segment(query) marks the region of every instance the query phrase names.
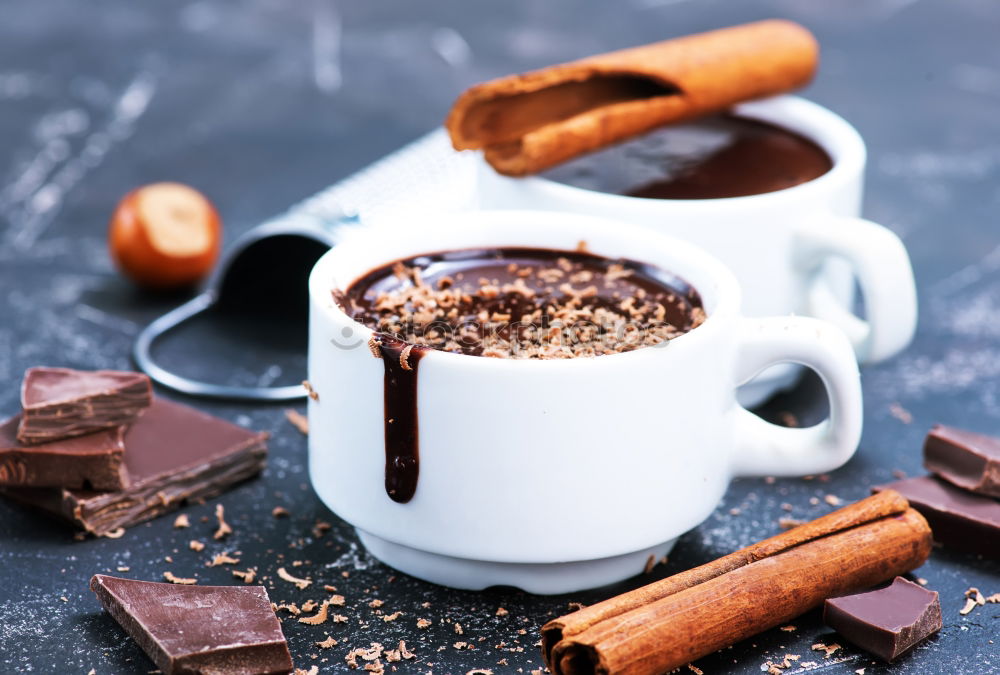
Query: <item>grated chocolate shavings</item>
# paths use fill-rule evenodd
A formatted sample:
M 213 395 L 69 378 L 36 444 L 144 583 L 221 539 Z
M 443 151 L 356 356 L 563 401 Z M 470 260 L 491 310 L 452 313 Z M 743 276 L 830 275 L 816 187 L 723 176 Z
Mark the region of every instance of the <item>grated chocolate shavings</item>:
M 256 577 L 256 572 L 254 568 L 250 568 L 245 572 L 238 570 L 232 570 L 233 576 L 242 579 L 244 583 L 249 584 L 253 583 Z
M 821 642 L 812 644 L 811 649 L 814 651 L 824 651 L 824 659 L 830 658 L 834 653 L 842 648 L 840 645 L 835 643 L 828 645 Z
M 308 420 L 304 415 L 293 409 L 286 409 L 285 412 L 286 419 L 300 432 L 304 435 L 309 435 L 309 425 Z
M 973 611 L 978 606 L 982 606 L 986 604 L 986 600 L 979 590 L 978 588 L 972 587 L 965 592 L 966 603 L 964 607 L 959 611 L 960 615 L 966 615 Z
M 197 584 L 197 578 L 184 578 L 175 576 L 171 571 L 167 571 L 163 573 L 164 579 L 170 583 L 184 585 L 192 585 Z
M 312 387 L 308 380 L 303 380 L 302 385 L 306 391 L 309 398 L 315 401 L 319 401 L 319 395 Z
M 218 527 L 216 531 L 213 535 L 213 538 L 217 540 L 221 540 L 233 532 L 232 528 L 228 524 L 225 520 L 224 515 L 224 506 L 221 504 L 217 504 L 215 508 L 215 515 L 218 523 Z
M 277 570 L 277 575 L 283 580 L 294 584 L 298 589 L 306 589 L 313 581 L 296 577 L 287 572 L 284 567 L 279 567 Z
M 889 411 L 892 416 L 904 424 L 910 425 L 913 420 L 912 414 L 907 410 L 898 402 L 892 402 L 889 407 Z
M 178 529 L 190 527 L 190 523 L 189 518 L 187 514 L 180 514 L 174 519 L 173 527 Z
M 308 617 L 300 617 L 297 622 L 312 625 L 319 625 L 327 621 L 328 617 L 328 613 L 329 601 L 324 601 L 315 615 Z
M 328 649 L 338 645 L 338 641 L 337 640 L 328 635 L 323 641 L 315 642 L 314 644 L 322 649 Z

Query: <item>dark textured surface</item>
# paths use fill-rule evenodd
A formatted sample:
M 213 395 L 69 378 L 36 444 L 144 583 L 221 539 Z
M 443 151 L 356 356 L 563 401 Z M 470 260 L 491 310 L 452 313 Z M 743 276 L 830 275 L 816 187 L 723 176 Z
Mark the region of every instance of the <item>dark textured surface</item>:
M 589 603 L 646 580 L 703 562 L 777 531 L 779 517 L 809 518 L 830 511 L 825 494 L 853 501 L 898 470 L 919 474 L 922 437 L 934 421 L 1000 435 L 1000 90 L 996 43 L 1000 9 L 992 0 L 878 0 L 835 3 L 636 0 L 629 2 L 414 2 L 348 3 L 257 0 L 242 3 L 0 0 L 0 383 L 0 414 L 16 412 L 18 381 L 25 367 L 42 364 L 87 368 L 127 368 L 131 339 L 140 327 L 179 300 L 139 294 L 112 270 L 104 249 L 106 220 L 118 198 L 137 184 L 162 179 L 183 179 L 210 194 L 225 218 L 227 239 L 437 125 L 459 89 L 478 80 L 589 53 L 768 16 L 788 16 L 814 28 L 825 49 L 820 75 L 805 95 L 848 117 L 869 141 L 870 165 L 865 214 L 899 232 L 909 248 L 919 281 L 921 317 L 917 338 L 905 355 L 864 372 L 866 430 L 857 458 L 828 480 L 738 481 L 709 521 L 681 539 L 668 565 L 620 587 L 566 597 L 536 598 L 501 590 L 479 593 L 452 592 L 396 574 L 366 557 L 349 531 L 320 504 L 307 484 L 304 438 L 285 421 L 282 406 L 198 405 L 247 426 L 272 431 L 272 460 L 264 477 L 220 498 L 235 532 L 224 543 L 211 540 L 213 503 L 187 508 L 193 527 L 175 531 L 170 517 L 131 530 L 121 539 L 74 541 L 69 530 L 0 502 L 0 672 L 146 673 L 154 667 L 101 609 L 86 585 L 95 571 L 157 581 L 165 570 L 211 583 L 231 583 L 229 566 L 205 568 L 211 553 L 241 551 L 239 569 L 257 565 L 274 600 L 323 599 L 322 584 L 333 583 L 347 599 L 347 623 L 312 626 L 284 620 L 296 665 L 342 672 L 348 648 L 406 640 L 419 659 L 398 664 L 399 672 L 463 673 L 478 666 L 499 673 L 538 668 L 537 628 L 573 601 Z M 945 628 L 890 669 L 898 673 L 1000 673 L 1000 605 L 988 604 L 960 617 L 966 588 L 1000 593 L 1000 563 L 937 550 L 918 574 L 940 593 Z M 850 646 L 825 659 L 809 645 L 839 640 L 812 612 L 795 622 L 795 632 L 770 631 L 696 663 L 705 673 L 759 673 L 761 664 L 790 654 L 816 662 L 832 673 L 889 672 Z M 238 368 L 181 343 L 170 350 L 206 376 L 227 373 L 242 383 L 294 378 L 251 349 L 228 354 Z M 809 386 L 773 406 L 807 419 L 818 411 Z M 315 582 L 302 591 L 275 577 L 280 565 Z M 387 623 L 367 604 L 376 597 L 386 602 L 377 612 L 403 614 Z M 311 531 L 317 518 L 335 525 L 320 537 Z M 186 548 L 192 537 L 209 543 L 201 554 Z M 313 646 L 329 634 L 340 642 L 330 650 Z M 276 504 L 292 512 L 287 520 L 270 517 Z M 416 629 L 417 618 L 432 619 L 431 628 Z

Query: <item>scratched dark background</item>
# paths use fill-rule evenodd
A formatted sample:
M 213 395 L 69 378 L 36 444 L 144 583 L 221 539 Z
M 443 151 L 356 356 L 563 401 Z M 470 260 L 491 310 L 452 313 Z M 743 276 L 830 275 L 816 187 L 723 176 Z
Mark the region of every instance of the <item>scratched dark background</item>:
M 257 0 L 238 3 L 107 0 L 0 0 L 0 413 L 14 414 L 21 372 L 37 364 L 128 368 L 131 341 L 139 328 L 183 298 L 144 296 L 115 273 L 105 252 L 106 221 L 118 197 L 138 184 L 166 179 L 187 181 L 209 194 L 224 215 L 227 240 L 439 124 L 456 93 L 481 79 L 606 50 L 770 16 L 792 17 L 815 30 L 823 45 L 822 71 L 806 95 L 852 120 L 869 142 L 870 160 L 865 214 L 897 231 L 909 248 L 919 282 L 921 319 L 916 341 L 904 355 L 864 372 L 866 428 L 859 454 L 828 480 L 739 480 L 708 522 L 682 538 L 667 566 L 614 588 L 562 597 L 533 597 L 502 589 L 481 593 L 453 592 L 396 574 L 359 551 L 352 533 L 320 504 L 307 484 L 305 439 L 284 420 L 284 406 L 199 405 L 242 424 L 272 432 L 272 459 L 263 477 L 221 497 L 236 533 L 224 542 L 211 542 L 212 523 L 202 522 L 216 502 L 187 508 L 193 527 L 175 531 L 172 516 L 131 530 L 121 539 L 74 541 L 71 532 L 42 517 L 0 501 L 0 672 L 146 673 L 155 667 L 101 609 L 86 585 L 91 574 L 128 566 L 132 579 L 159 579 L 166 570 L 207 583 L 234 583 L 228 568 L 203 566 L 211 553 L 239 551 L 240 569 L 256 565 L 276 601 L 323 599 L 322 583 L 335 584 L 347 599 L 348 624 L 308 626 L 286 619 L 284 625 L 298 667 L 340 672 L 349 648 L 405 641 L 418 658 L 398 665 L 400 672 L 464 673 L 474 668 L 521 673 L 538 669 L 537 628 L 572 602 L 592 603 L 624 589 L 706 561 L 778 531 L 778 517 L 810 518 L 830 510 L 825 495 L 855 500 L 899 470 L 917 475 L 923 434 L 937 420 L 1000 435 L 1000 6 L 991 0 L 855 0 L 848 2 L 631 0 L 627 2 L 507 1 L 350 2 Z M 891 668 L 848 646 L 826 659 L 809 645 L 844 641 L 822 625 L 816 611 L 799 618 L 794 632 L 771 631 L 696 662 L 705 673 L 759 673 L 764 662 L 800 655 L 789 674 L 813 666 L 832 673 L 1000 673 L 1000 604 L 959 616 L 967 587 L 1000 593 L 1000 562 L 938 550 L 917 574 L 940 592 L 945 626 L 939 635 Z M 272 363 L 247 347 L 241 369 L 224 368 L 195 342 L 171 348 L 193 369 L 214 378 L 294 382 L 299 358 Z M 809 384 L 768 409 L 814 419 L 821 409 Z M 302 592 L 273 576 L 280 565 L 315 582 Z M 210 542 L 200 555 L 187 549 L 192 537 Z M 328 634 L 340 643 L 327 651 L 313 645 Z M 333 522 L 333 530 L 316 537 L 316 520 Z M 278 504 L 292 515 L 277 521 L 269 513 Z M 418 617 L 434 623 L 417 630 Z

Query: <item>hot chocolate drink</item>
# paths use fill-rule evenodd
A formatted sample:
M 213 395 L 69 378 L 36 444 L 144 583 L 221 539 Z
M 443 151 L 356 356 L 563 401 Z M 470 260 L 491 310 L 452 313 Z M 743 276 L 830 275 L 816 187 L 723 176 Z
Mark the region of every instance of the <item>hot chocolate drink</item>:
M 802 135 L 772 124 L 733 115 L 719 115 L 683 124 L 668 126 L 627 142 L 569 162 L 542 174 L 551 179 L 583 188 L 638 197 L 662 199 L 708 199 L 745 196 L 773 192 L 811 181 L 829 171 L 833 164 L 828 154 L 816 143 Z
M 600 356 L 660 345 L 698 326 L 705 318 L 700 297 L 685 281 L 657 267 L 629 260 L 613 260 L 579 250 L 575 252 L 527 248 L 501 248 L 439 252 L 399 261 L 375 269 L 349 286 L 344 292 L 334 291 L 334 298 L 350 316 L 376 332 L 368 346 L 384 365 L 386 489 L 392 499 L 406 503 L 415 493 L 418 469 L 417 379 L 421 357 L 430 349 L 484 357 L 519 359 L 546 359 Z

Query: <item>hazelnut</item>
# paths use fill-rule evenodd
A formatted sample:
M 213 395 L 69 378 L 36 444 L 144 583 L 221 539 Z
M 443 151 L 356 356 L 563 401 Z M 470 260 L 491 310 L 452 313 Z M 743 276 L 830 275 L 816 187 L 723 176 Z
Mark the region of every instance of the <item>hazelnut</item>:
M 207 276 L 218 257 L 221 237 L 221 223 L 217 212 L 209 200 L 197 190 L 183 184 L 163 182 L 143 186 L 127 194 L 118 205 L 112 217 L 109 232 L 109 248 L 112 257 L 124 274 L 142 286 L 158 289 L 170 289 L 191 285 Z

